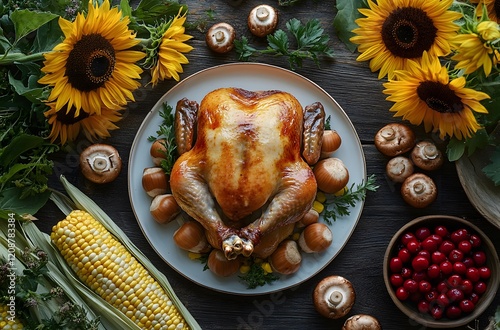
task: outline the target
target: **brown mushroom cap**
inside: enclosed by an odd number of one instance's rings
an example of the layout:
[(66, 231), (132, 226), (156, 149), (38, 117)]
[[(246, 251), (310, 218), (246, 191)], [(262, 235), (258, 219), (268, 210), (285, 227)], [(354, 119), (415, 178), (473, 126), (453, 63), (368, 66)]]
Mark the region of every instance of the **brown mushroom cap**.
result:
[(325, 278), (318, 283), (313, 293), (313, 300), (316, 310), (323, 316), (328, 318), (335, 319), (345, 316), (351, 309), (354, 304), (356, 295), (353, 287), (350, 281), (341, 276), (334, 275)]
[(350, 317), (346, 320), (341, 330), (381, 330), (382, 328), (378, 320), (374, 317), (370, 315), (364, 314), (358, 314)]
[(210, 49), (218, 53), (225, 53), (230, 51), (234, 46), (234, 40), (236, 36), (236, 33), (234, 29), (230, 24), (221, 22), (215, 24), (207, 31), (206, 36), (206, 43)]
[(415, 146), (416, 140), (415, 135), (412, 129), (408, 126), (404, 124), (400, 123), (390, 123), (383, 127), (376, 133), (374, 141), (377, 148), (381, 153), (387, 156), (392, 157), (402, 154), (411, 150)]
[(122, 162), (117, 149), (110, 145), (106, 144), (93, 144), (83, 150), (80, 156), (80, 163), (82, 174), (89, 180), (95, 183), (107, 183), (116, 179), (120, 172), (122, 167)]
[(278, 14), (276, 10), (271, 6), (262, 4), (257, 6), (249, 13), (248, 20), (248, 26), (252, 34), (253, 34), (259, 37), (263, 37), (273, 32), (277, 26), (278, 22)]
[(433, 180), (428, 176), (422, 173), (414, 173), (406, 179), (403, 183), (401, 187), (401, 193), (404, 200), (410, 205), (417, 208), (423, 208), (429, 205), (436, 199), (437, 195), (437, 188)]
[(402, 156), (396, 156), (398, 157), (391, 158), (386, 165), (386, 173), (390, 180), (394, 182), (400, 183), (404, 181), (407, 177), (414, 173), (414, 167), (412, 162), (409, 158)]
[(414, 164), (418, 167), (424, 170), (430, 171), (435, 170), (441, 167), (444, 162), (444, 158), (442, 152), (437, 148), (435, 144), (429, 141), (421, 141), (416, 144), (411, 153), (411, 158)]

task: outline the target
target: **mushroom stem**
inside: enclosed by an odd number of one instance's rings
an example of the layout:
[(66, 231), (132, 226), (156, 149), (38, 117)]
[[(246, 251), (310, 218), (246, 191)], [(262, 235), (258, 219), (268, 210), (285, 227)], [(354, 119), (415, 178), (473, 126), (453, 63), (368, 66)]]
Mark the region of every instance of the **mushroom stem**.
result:
[(438, 152), (436, 146), (432, 144), (428, 144), (430, 145), (426, 145), (423, 149), (423, 154), (429, 159), (434, 159), (438, 157)]
[(421, 194), (425, 192), (426, 188), (424, 184), (422, 182), (418, 181), (414, 183), (413, 188), (414, 192), (418, 194)]
[(268, 18), (270, 13), (269, 12), (267, 8), (263, 6), (260, 6), (257, 10), (256, 15), (257, 17), (260, 21), (264, 21)]
[(383, 128), (380, 133), (383, 138), (388, 141), (392, 140), (395, 138), (396, 134), (393, 128), (391, 127), (385, 127), (387, 128)]
[(225, 40), (225, 33), (221, 31), (217, 31), (215, 34), (215, 39), (217, 42), (221, 42)]
[(330, 295), (328, 299), (329, 303), (330, 303), (335, 306), (336, 306), (341, 303), (343, 299), (343, 295), (340, 291), (336, 290), (330, 294)]
[(112, 154), (107, 157), (102, 155), (96, 155), (92, 157), (87, 158), (87, 162), (88, 162), (93, 171), (101, 173), (105, 172), (110, 171), (111, 167), (111, 158), (115, 155), (113, 154)]

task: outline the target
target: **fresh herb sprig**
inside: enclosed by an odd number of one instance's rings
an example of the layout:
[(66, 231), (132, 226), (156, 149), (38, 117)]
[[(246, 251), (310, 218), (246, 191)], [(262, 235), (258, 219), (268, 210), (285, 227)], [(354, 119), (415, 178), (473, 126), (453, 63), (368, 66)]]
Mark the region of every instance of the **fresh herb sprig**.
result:
[[(266, 49), (258, 50), (250, 45), (248, 39), (244, 36), (235, 41), (235, 49), (239, 56), (239, 60), (243, 61), (247, 61), (252, 57), (267, 54), (277, 56), (284, 56), (288, 58), (289, 65), (292, 70), (302, 67), (303, 60), (311, 59), (319, 68), (320, 64), (319, 60), (320, 56), (325, 56), (331, 58), (335, 57), (333, 50), (329, 45), (329, 37), (324, 31), (319, 20), (315, 19), (310, 20), (304, 24), (296, 18), (292, 18), (286, 23), (287, 33), (280, 29), (267, 36), (268, 45)], [(296, 49), (292, 48), (287, 32), (294, 36)]]
[(160, 165), (162, 167), (166, 174), (170, 174), (172, 168), (174, 164), (177, 157), (176, 150), (173, 108), (165, 102), (162, 109), (159, 112), (160, 117), (163, 119), (156, 133), (158, 136), (151, 136), (147, 138), (151, 142), (158, 140), (161, 140), (162, 145), (166, 148), (160, 151), (166, 156), (161, 162)]
[(354, 207), (357, 201), (364, 200), (368, 191), (376, 191), (379, 187), (376, 183), (376, 177), (372, 174), (364, 181), (356, 185), (352, 183), (351, 187), (347, 187), (343, 195), (333, 196), (333, 198), (329, 199), (325, 202), (325, 208), (322, 214), (325, 222), (331, 225), (333, 221), (336, 221), (338, 217), (350, 215), (350, 207)]
[(252, 262), (250, 265), (250, 269), (247, 273), (238, 276), (242, 281), (246, 283), (248, 289), (254, 289), (260, 286), (264, 286), (265, 284), (269, 284), (279, 279), (279, 276), (274, 273), (268, 273), (263, 269), (259, 263)]

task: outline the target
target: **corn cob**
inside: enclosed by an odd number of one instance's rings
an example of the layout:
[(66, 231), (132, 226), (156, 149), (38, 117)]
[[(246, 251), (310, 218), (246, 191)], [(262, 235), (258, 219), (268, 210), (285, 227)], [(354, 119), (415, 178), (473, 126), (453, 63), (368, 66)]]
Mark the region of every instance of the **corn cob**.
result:
[(0, 329), (7, 330), (14, 330), (14, 329), (18, 330), (23, 329), (23, 325), (17, 317), (11, 317), (8, 312), (8, 307), (5, 303), (0, 303)]
[(78, 276), (80, 280), (105, 300), (123, 313), (142, 329), (188, 329), (187, 324), (182, 316), (163, 289), (148, 272), (112, 234), (99, 222), (88, 213), (80, 210), (74, 210), (63, 220), (54, 226), (51, 235), (52, 240), (66, 261)]

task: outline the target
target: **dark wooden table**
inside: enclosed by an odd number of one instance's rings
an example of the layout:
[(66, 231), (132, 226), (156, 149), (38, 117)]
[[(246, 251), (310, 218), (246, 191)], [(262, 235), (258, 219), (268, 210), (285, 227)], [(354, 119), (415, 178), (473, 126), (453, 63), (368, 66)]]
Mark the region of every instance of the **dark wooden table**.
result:
[[(384, 125), (395, 120), (388, 110), (390, 106), (382, 93), (382, 82), (371, 72), (366, 62), (356, 62), (357, 53), (351, 53), (336, 36), (332, 23), (336, 13), (333, 0), (325, 1), (302, 0), (298, 5), (280, 8), (280, 28), (284, 28), (285, 21), (294, 17), (304, 21), (314, 18), (320, 19), (335, 51), (335, 59), (321, 60), (321, 69), (307, 61), (297, 72), (318, 84), (334, 97), (353, 122), (362, 143), (366, 159), (367, 173), (377, 175), (378, 192), (368, 194), (362, 215), (354, 232), (343, 250), (325, 269), (304, 283), (279, 293), (246, 297), (223, 294), (198, 286), (172, 269), (155, 253), (142, 233), (132, 211), (127, 192), (127, 164), (132, 141), (144, 117), (163, 94), (175, 85), (176, 81), (166, 81), (153, 88), (148, 86), (135, 91), (136, 103), (130, 103), (118, 130), (112, 132), (112, 136), (103, 142), (117, 146), (124, 163), (124, 168), (117, 180), (108, 184), (97, 186), (86, 181), (80, 173), (78, 155), (88, 142), (82, 141), (65, 151), (58, 154), (55, 160), (55, 173), (51, 183), (52, 188), (62, 189), (57, 177), (62, 174), (97, 202), (169, 279), (179, 297), (204, 329), (340, 329), (345, 319), (331, 320), (321, 317), (315, 310), (312, 303), (312, 292), (316, 284), (324, 277), (335, 274), (344, 276), (352, 281), (357, 294), (356, 302), (349, 315), (364, 313), (373, 315), (379, 319), (384, 329), (424, 329), (398, 310), (387, 294), (382, 275), (382, 263), (387, 244), (398, 229), (413, 218), (424, 215), (443, 214), (462, 217), (476, 224), (498, 243), (500, 231), (482, 217), (470, 203), (461, 186), (453, 163), (446, 162), (442, 169), (431, 174), (436, 182), (439, 192), (437, 200), (426, 209), (413, 209), (401, 199), (397, 186), (387, 180), (384, 174), (387, 158), (378, 152), (373, 143), (374, 133)], [(263, 3), (278, 7), (277, 1), (220, 1), (184, 1), (190, 8), (188, 23), (207, 19), (206, 10), (213, 10), (214, 18), (208, 25), (221, 21), (229, 22), (236, 28), (238, 36), (244, 35), (261, 47), (265, 46), (262, 42), (252, 37), (246, 25), (246, 17), (254, 6)], [(225, 63), (237, 62), (236, 52), (220, 55), (207, 50), (203, 32), (190, 30), (194, 37), (190, 42), (195, 48), (188, 56), (190, 61), (180, 78), (184, 78), (200, 70)], [(37, 215), (40, 228), (47, 232), (63, 216), (50, 201)], [(479, 320), (479, 329), (484, 329), (500, 302), (499, 295)], [(261, 55), (257, 61), (288, 68), (286, 59)]]

